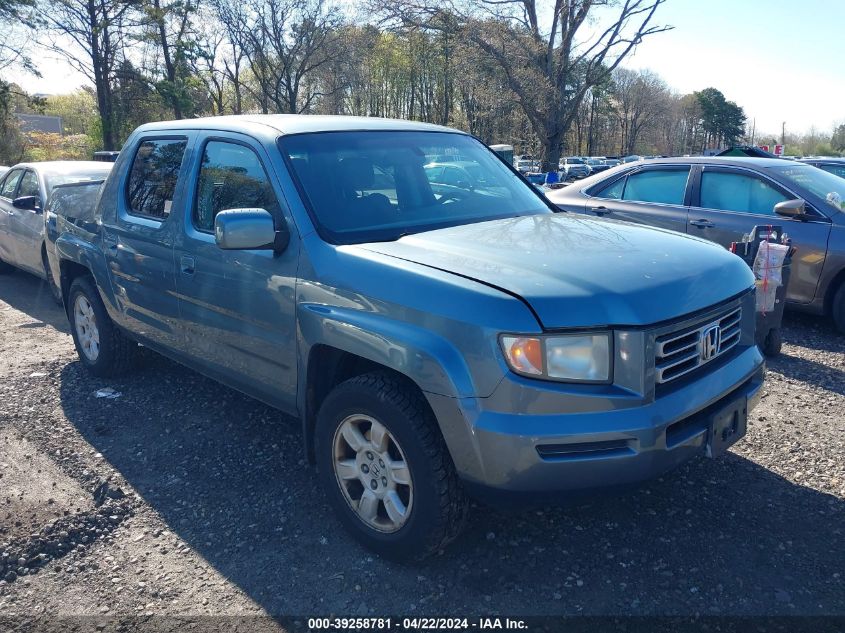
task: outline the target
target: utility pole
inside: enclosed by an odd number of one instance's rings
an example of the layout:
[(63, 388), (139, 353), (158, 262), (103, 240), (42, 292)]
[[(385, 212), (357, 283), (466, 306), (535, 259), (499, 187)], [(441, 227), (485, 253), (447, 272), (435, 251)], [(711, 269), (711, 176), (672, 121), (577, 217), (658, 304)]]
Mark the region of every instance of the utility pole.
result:
[(750, 145), (753, 147), (755, 144), (756, 122), (756, 119), (755, 117), (752, 121), (752, 125), (751, 140)]
[(782, 123), (782, 128), (781, 145), (785, 146), (785, 122)]

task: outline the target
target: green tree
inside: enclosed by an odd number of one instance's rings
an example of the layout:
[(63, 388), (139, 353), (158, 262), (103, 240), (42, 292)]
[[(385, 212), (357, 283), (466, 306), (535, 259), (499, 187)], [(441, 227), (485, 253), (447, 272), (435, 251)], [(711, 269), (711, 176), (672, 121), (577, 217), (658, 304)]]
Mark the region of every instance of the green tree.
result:
[(838, 126), (834, 131), (830, 140), (830, 144), (833, 149), (838, 152), (845, 152), (845, 123)]

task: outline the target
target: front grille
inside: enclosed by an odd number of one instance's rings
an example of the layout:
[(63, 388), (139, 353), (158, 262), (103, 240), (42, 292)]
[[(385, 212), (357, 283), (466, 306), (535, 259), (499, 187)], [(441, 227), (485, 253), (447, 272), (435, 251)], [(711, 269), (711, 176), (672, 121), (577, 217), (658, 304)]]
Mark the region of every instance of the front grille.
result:
[(680, 377), (723, 355), (739, 343), (741, 335), (742, 312), (740, 307), (731, 307), (721, 316), (710, 318), (701, 323), (685, 327), (679, 330), (662, 334), (655, 339), (655, 375), (657, 384), (667, 383)]

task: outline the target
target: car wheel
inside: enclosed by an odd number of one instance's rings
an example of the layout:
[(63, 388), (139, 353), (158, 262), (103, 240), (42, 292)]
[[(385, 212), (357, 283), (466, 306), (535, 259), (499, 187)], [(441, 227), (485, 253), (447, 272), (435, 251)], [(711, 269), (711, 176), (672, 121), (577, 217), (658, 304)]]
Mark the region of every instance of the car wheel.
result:
[(782, 337), (780, 328), (771, 328), (765, 338), (763, 343), (762, 350), (765, 355), (771, 357), (777, 356), (781, 352), (782, 346)]
[(46, 253), (42, 253), (42, 259), (45, 275), (45, 279), (53, 299), (57, 304), (61, 305), (63, 302), (61, 288), (57, 285), (53, 276), (51, 268), (48, 261)]
[(837, 328), (840, 333), (845, 334), (845, 282), (843, 282), (835, 293), (831, 306), (832, 310), (832, 317)]
[(92, 277), (77, 277), (72, 283), (68, 293), (68, 314), (73, 340), (81, 362), (89, 372), (98, 377), (111, 377), (124, 373), (133, 367), (138, 353), (138, 347), (136, 343), (124, 335), (114, 324), (108, 315)]
[(338, 385), (328, 396), (320, 408), (315, 429), (315, 447), (319, 477), (333, 507), (343, 524), (352, 535), (367, 547), (386, 557), (400, 560), (421, 559), (440, 550), (460, 533), (466, 518), (467, 501), (446, 446), (433, 415), (420, 393), (401, 379), (385, 373), (372, 373), (353, 378)]

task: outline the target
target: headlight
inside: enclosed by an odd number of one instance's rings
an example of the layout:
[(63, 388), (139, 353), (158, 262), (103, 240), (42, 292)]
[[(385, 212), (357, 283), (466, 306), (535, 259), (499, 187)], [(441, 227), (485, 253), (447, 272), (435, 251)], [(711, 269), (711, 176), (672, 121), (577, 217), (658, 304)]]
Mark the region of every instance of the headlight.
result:
[(555, 380), (605, 383), (610, 381), (611, 361), (610, 335), (606, 333), (583, 334), (525, 337), (510, 335), (503, 335), (500, 340), (504, 355), (511, 369), (518, 374)]

